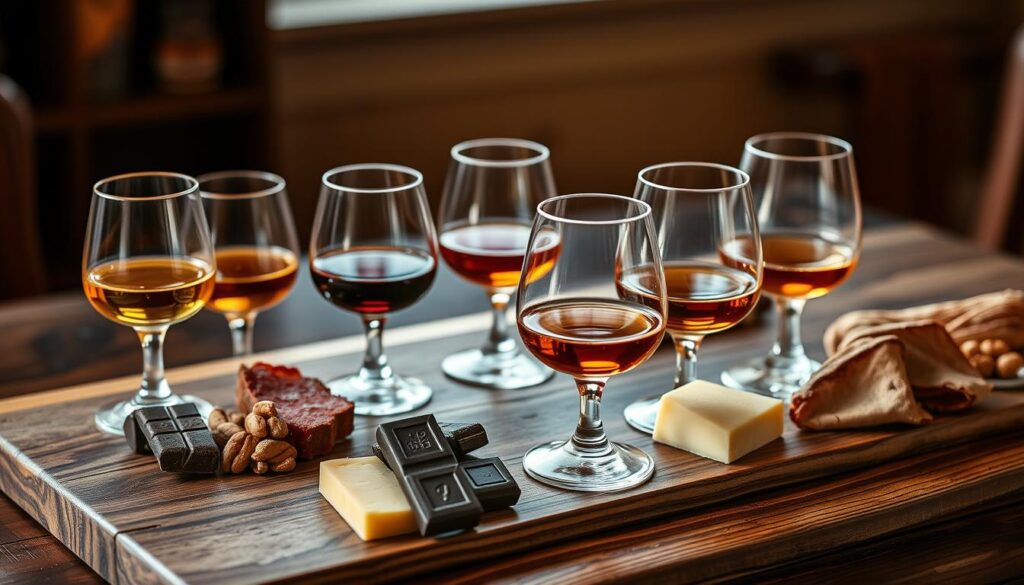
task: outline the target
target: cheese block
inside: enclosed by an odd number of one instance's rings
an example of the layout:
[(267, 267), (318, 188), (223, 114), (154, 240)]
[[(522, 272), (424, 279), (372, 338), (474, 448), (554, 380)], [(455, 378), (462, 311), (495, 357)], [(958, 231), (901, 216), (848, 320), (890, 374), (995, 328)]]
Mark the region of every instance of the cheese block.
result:
[(319, 491), (362, 540), (373, 540), (417, 531), (417, 527), (411, 508), (394, 475), (376, 456), (336, 459), (320, 462)]
[(723, 463), (730, 463), (781, 436), (783, 429), (783, 402), (777, 399), (728, 388), (698, 379), (665, 394), (661, 397), (653, 435), (654, 440)]

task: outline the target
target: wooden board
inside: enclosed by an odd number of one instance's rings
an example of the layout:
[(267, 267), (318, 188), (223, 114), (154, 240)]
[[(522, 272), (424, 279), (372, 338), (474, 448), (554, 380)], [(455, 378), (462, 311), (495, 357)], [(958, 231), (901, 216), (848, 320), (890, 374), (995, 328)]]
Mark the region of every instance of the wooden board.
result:
[[(745, 495), (877, 463), (1024, 424), (1024, 394), (998, 393), (971, 414), (942, 418), (930, 426), (904, 431), (880, 430), (844, 433), (802, 433), (788, 426), (784, 438), (727, 467), (658, 444), (626, 427), (619, 413), (629, 401), (663, 389), (670, 383), (673, 357), (666, 347), (642, 368), (613, 380), (606, 395), (606, 425), (612, 437), (640, 446), (654, 456), (658, 467), (653, 480), (641, 488), (617, 494), (581, 494), (545, 487), (523, 476), (520, 456), (536, 442), (569, 435), (574, 425), (577, 400), (571, 382), (560, 376), (546, 385), (518, 392), (491, 392), (461, 386), (445, 379), (436, 368), (443, 355), (479, 342), (487, 318), (483, 314), (394, 332), (387, 340), (398, 370), (425, 379), (437, 389), (434, 401), (426, 408), (441, 420), (483, 422), (492, 442), (481, 454), (503, 456), (523, 488), (523, 498), (514, 510), (489, 514), (476, 532), (444, 539), (401, 537), (370, 543), (362, 543), (317, 492), (317, 461), (303, 463), (295, 473), (274, 477), (245, 476), (189, 478), (159, 472), (151, 459), (130, 454), (122, 440), (101, 435), (92, 426), (91, 415), (100, 404), (132, 387), (134, 377), (0, 403), (0, 488), (105, 578), (120, 583), (152, 582), (249, 583), (296, 578), (377, 580), (405, 578), (459, 564), (478, 561), (722, 502)], [(263, 357), (296, 363), (312, 375), (326, 377), (356, 368), (360, 339), (343, 339)], [(231, 403), (236, 361), (225, 360), (182, 369), (172, 378), (177, 391), (197, 394), (221, 404)], [(333, 456), (367, 455), (376, 421), (359, 417), (353, 437), (335, 449)]]

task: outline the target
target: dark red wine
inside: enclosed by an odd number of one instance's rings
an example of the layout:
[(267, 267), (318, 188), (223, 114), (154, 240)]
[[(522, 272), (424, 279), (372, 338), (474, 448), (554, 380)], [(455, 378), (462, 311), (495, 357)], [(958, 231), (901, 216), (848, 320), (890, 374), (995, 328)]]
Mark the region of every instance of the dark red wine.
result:
[(397, 247), (356, 247), (344, 250), (334, 251), (329, 250), (313, 259), (311, 263), (311, 272), (315, 285), (325, 299), (344, 309), (366, 314), (382, 314), (406, 308), (421, 298), (429, 289), (435, 276), (436, 262), (432, 256), (422, 250)]

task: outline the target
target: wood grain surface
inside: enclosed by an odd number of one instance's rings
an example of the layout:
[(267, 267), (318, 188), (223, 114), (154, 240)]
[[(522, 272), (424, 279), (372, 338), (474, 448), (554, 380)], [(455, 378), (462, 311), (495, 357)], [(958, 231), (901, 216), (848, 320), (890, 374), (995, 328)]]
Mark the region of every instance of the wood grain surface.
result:
[[(651, 518), (777, 486), (789, 479), (759, 470), (790, 464), (803, 478), (872, 463), (975, 431), (972, 417), (960, 417), (913, 433), (869, 432), (852, 434), (841, 449), (821, 433), (805, 443), (790, 430), (785, 441), (721, 471), (721, 467), (657, 445), (627, 429), (618, 413), (629, 400), (671, 383), (671, 354), (664, 351), (635, 372), (612, 381), (607, 396), (607, 422), (611, 436), (650, 449), (660, 465), (654, 481), (641, 489), (616, 496), (582, 496), (545, 488), (523, 477), (518, 459), (530, 444), (571, 432), (576, 399), (565, 378), (524, 392), (496, 393), (468, 389), (443, 379), (436, 371), (437, 356), (477, 343), (480, 333), (469, 333), (430, 343), (429, 356), (415, 345), (397, 345), (403, 334), (396, 330), (388, 341), (397, 368), (429, 379), (438, 389), (437, 399), (427, 409), (445, 418), (470, 416), (487, 424), (493, 443), (485, 452), (505, 456), (524, 487), (524, 500), (514, 513), (492, 514), (478, 532), (438, 544), (411, 537), (364, 545), (355, 538), (316, 493), (311, 463), (288, 477), (187, 480), (156, 472), (151, 462), (135, 459), (112, 439), (101, 439), (91, 428), (89, 415), (107, 392), (123, 392), (134, 383), (134, 378), (49, 395), (49, 399), (84, 398), (55, 410), (34, 400), (17, 402), (19, 410), (0, 415), (0, 436), (26, 457), (5, 457), (5, 464), (30, 470), (27, 457), (44, 462), (45, 472), (91, 510), (81, 518), (92, 528), (61, 533), (71, 546), (91, 546), (90, 562), (109, 578), (143, 582), (158, 576), (173, 580), (172, 571), (193, 583), (282, 578), (299, 573), (326, 578), (341, 551), (372, 548), (372, 555), (352, 574), (391, 579), (441, 565), (414, 565), (434, 544), (454, 553), (442, 561), (462, 562), (520, 548), (538, 551), (523, 558), (539, 558), (542, 543), (599, 532)], [(821, 353), (816, 341), (829, 320), (843, 310), (868, 306), (893, 307), (967, 295), (1024, 283), (1024, 268), (1018, 261), (998, 256), (983, 257), (968, 247), (916, 226), (874, 232), (866, 240), (864, 260), (850, 285), (809, 306), (805, 330), (813, 352)], [(763, 352), (772, 334), (764, 328), (713, 337), (701, 352), (702, 374), (711, 380), (725, 364)], [(228, 397), (235, 363), (229, 360), (175, 372), (178, 390)], [(355, 368), (357, 355), (332, 356), (345, 342), (335, 348), (322, 346), (303, 367), (314, 375), (328, 376)], [(363, 418), (350, 444), (339, 445), (336, 455), (364, 454), (372, 424)], [(254, 533), (273, 546), (229, 554), (221, 543)], [(116, 531), (112, 564), (110, 548), (96, 544), (112, 532), (97, 517), (107, 518)], [(51, 527), (74, 512), (55, 507), (48, 519)], [(287, 535), (313, 523), (302, 546)], [(992, 494), (982, 489), (976, 497), (962, 500), (960, 506), (991, 500)], [(607, 508), (608, 501), (620, 502), (615, 514), (596, 514), (588, 509)], [(46, 490), (8, 471), (1, 474), (32, 489)], [(195, 558), (202, 555), (218, 566), (209, 571)], [(540, 528), (551, 519), (561, 529), (555, 534)], [(190, 549), (185, 555), (165, 543), (174, 541)], [(1016, 418), (1003, 415), (994, 415), (1005, 424), (1020, 424)], [(109, 480), (113, 473), (130, 474), (128, 481)], [(925, 520), (909, 515), (901, 527)], [(945, 489), (931, 491), (942, 505)], [(179, 513), (160, 512), (168, 505), (184, 510)], [(304, 350), (288, 350), (284, 357), (303, 355)], [(29, 430), (7, 431), (13, 422)], [(399, 553), (406, 562), (389, 562)], [(1017, 397), (1002, 394), (1016, 406)]]

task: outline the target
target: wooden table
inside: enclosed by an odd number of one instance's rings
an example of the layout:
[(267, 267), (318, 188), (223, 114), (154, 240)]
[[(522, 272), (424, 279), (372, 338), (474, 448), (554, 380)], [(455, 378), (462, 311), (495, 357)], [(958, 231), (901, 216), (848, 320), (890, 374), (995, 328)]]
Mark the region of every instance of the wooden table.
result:
[[(817, 571), (828, 570), (854, 579), (919, 580), (931, 577), (983, 582), (1004, 579), (1024, 573), (1024, 540), (1019, 537), (1024, 514), (1024, 493), (1017, 492), (995, 498), (972, 489), (972, 480), (991, 474), (1024, 456), (1024, 435), (1016, 433), (937, 451), (758, 496), (724, 506), (683, 513), (666, 520), (638, 524), (593, 537), (534, 550), (517, 557), (462, 567), (456, 576), (465, 582), (499, 578), (533, 581), (567, 579), (610, 582), (630, 574), (634, 580), (736, 579), (821, 581)], [(803, 329), (810, 349), (820, 356), (820, 335), (831, 319), (843, 311), (861, 307), (898, 307), (1009, 287), (1024, 287), (1024, 262), (1004, 256), (987, 255), (953, 239), (917, 225), (902, 224), (868, 231), (863, 260), (851, 282), (823, 300), (809, 304)], [(78, 295), (72, 295), (0, 307), (0, 332), (6, 341), (0, 360), (0, 395), (8, 396), (27, 391), (134, 373), (138, 358), (133, 335), (99, 319)], [(4, 497), (0, 502), (0, 582), (97, 582), (100, 578)], [(304, 282), (284, 306), (264, 316), (257, 330), (258, 346), (265, 348), (322, 338), (355, 331), (354, 321), (313, 298), (308, 282)], [(226, 355), (228, 337), (216, 315), (203, 315), (175, 328), (170, 341), (169, 363), (178, 365)], [(701, 374), (712, 380), (726, 364), (763, 352), (773, 336), (769, 327), (754, 327), (714, 337), (702, 349)], [(408, 322), (483, 308), (482, 294), (445, 274), (421, 306), (396, 320)], [(799, 514), (808, 499), (837, 502), (836, 514), (857, 503), (879, 507), (880, 520), (866, 523), (837, 517), (843, 529), (824, 532), (807, 542), (820, 518), (804, 518)], [(794, 545), (783, 553), (788, 562), (768, 566), (758, 560), (758, 530), (792, 534)], [(702, 518), (732, 514), (736, 521), (726, 533), (702, 533)], [(714, 546), (724, 538), (749, 545), (749, 554), (717, 558)], [(896, 517), (884, 516), (886, 502), (920, 497), (920, 505)], [(967, 469), (947, 464), (954, 454), (968, 453), (979, 463)], [(946, 531), (956, 531), (957, 539), (935, 537)], [(437, 575), (437, 580), (453, 579), (453, 575)], [(941, 486), (942, 498), (932, 497)]]

